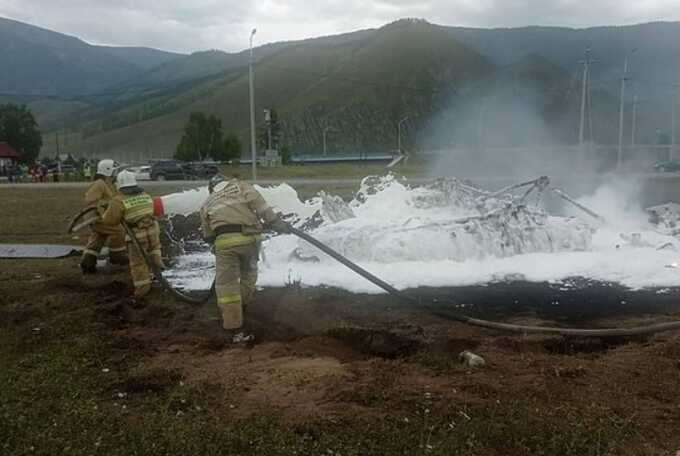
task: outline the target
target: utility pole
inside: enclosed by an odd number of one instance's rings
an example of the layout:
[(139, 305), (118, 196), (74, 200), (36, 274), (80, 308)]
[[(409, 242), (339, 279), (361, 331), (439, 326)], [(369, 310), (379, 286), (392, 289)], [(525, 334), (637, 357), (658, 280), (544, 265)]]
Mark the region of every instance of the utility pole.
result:
[(268, 131), (268, 150), (272, 150), (272, 139), (271, 124), (272, 120), (271, 111), (270, 109), (265, 109), (264, 112), (265, 117), (265, 121), (267, 125)]
[(625, 99), (625, 90), (626, 82), (628, 78), (629, 59), (627, 54), (624, 61), (624, 68), (623, 75), (621, 79), (620, 100), (619, 123), (618, 154), (617, 152), (617, 169), (620, 170), (621, 168), (623, 157), (623, 135), (624, 121)]
[(676, 89), (680, 84), (680, 83), (674, 83), (672, 87), (671, 100), (672, 107), (671, 114), (671, 147), (669, 153), (669, 161), (673, 160), (675, 155), (676, 135)]
[(579, 63), (583, 63), (582, 87), (582, 91), (580, 115), (579, 140), (579, 145), (583, 148), (584, 144), (585, 126), (586, 103), (590, 74), (590, 65), (595, 62), (590, 57), (591, 50), (588, 47), (585, 52), (585, 59)]
[(334, 127), (328, 126), (324, 128), (322, 136), (323, 136), (323, 155), (326, 156), (327, 154), (327, 132), (330, 131), (338, 131), (333, 128)]
[(632, 119), (631, 141), (631, 145), (634, 149), (636, 146), (636, 139), (637, 117), (637, 110), (638, 96), (635, 92), (633, 96)]
[(254, 182), (257, 178), (257, 161), (256, 142), (254, 102), (253, 64), (253, 39), (256, 32), (256, 28), (253, 28), (250, 35), (250, 47), (249, 70), (249, 90), (250, 112), (251, 145), (252, 169), (252, 179)]
[(401, 132), (402, 124), (409, 119), (408, 115), (398, 122), (398, 151), (400, 155), (402, 155), (402, 151)]

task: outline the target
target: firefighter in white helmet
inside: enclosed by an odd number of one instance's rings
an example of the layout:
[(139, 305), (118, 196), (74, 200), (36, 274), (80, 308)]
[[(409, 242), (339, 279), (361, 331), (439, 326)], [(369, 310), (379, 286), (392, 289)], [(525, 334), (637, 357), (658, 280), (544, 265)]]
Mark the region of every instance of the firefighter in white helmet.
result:
[[(124, 232), (120, 224), (110, 225), (100, 222), (96, 222), (91, 227), (92, 231), (84, 250), (80, 265), (83, 273), (96, 273), (97, 258), (102, 248), (107, 245), (110, 253), (109, 257), (112, 264), (121, 265), (127, 264), (126, 250)], [(98, 164), (95, 179), (86, 191), (84, 200), (87, 206), (96, 206), (101, 215), (110, 201), (117, 193), (114, 183), (114, 174), (116, 170), (116, 163), (110, 159), (103, 159)]]
[(204, 237), (208, 242), (213, 244), (216, 261), (216, 271), (215, 288), (218, 306), (221, 310), (224, 329), (234, 333), (243, 326), (243, 307), (252, 300), (255, 290), (261, 233), (266, 228), (282, 233), (290, 232), (288, 226), (267, 204), (259, 192), (251, 185), (236, 178), (227, 179), (219, 174), (210, 179), (209, 188), (210, 195), (200, 210), (201, 224)]
[[(124, 170), (117, 174), (116, 183), (119, 192), (111, 201), (103, 216), (103, 223), (111, 225), (119, 225), (123, 221), (128, 225), (141, 246), (158, 267), (164, 268), (161, 251), (159, 226), (154, 215), (154, 205), (151, 196), (138, 186), (134, 173)], [(137, 247), (136, 243), (129, 239), (127, 244), (131, 275), (134, 287), (134, 298), (138, 300), (148, 294), (151, 289), (152, 276), (143, 254)]]

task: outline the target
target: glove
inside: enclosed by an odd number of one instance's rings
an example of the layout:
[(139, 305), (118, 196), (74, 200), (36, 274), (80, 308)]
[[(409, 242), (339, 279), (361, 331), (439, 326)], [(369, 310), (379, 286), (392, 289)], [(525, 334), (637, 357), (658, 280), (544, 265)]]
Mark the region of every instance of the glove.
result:
[(288, 234), (292, 231), (290, 231), (290, 226), (285, 222), (279, 218), (278, 218), (268, 224), (268, 228), (278, 233), (284, 234)]

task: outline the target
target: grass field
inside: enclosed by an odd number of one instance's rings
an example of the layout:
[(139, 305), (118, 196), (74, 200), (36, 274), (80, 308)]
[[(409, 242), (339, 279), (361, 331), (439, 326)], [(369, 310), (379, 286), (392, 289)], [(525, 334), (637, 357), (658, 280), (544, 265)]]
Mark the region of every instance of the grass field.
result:
[[(494, 333), (467, 327), (421, 309), (403, 306), (386, 296), (355, 295), (338, 290), (290, 288), (262, 290), (248, 311), (248, 323), (260, 342), (250, 349), (226, 347), (216, 322), (214, 302), (196, 309), (157, 291), (141, 309), (125, 303), (131, 286), (126, 271), (109, 270), (91, 278), (80, 276), (77, 257), (57, 260), (0, 260), (0, 455), (54, 454), (169, 455), (451, 455), (486, 456), (555, 455), (594, 456), (673, 455), (680, 447), (680, 375), (680, 335), (668, 333), (649, 340), (610, 343)], [(0, 236), (3, 242), (84, 242), (62, 234), (70, 215), (81, 208), (82, 189), (26, 189), (0, 189)], [(458, 362), (457, 353), (466, 348), (486, 356), (488, 367), (472, 370)], [(539, 314), (508, 315), (509, 320), (541, 323)], [(656, 318), (653, 314), (613, 319), (618, 325)], [(680, 315), (680, 308), (665, 307), (664, 319)], [(520, 300), (521, 289), (512, 289), (505, 294)], [(152, 190), (161, 194), (173, 191), (171, 185)], [(592, 321), (591, 325), (608, 325), (612, 321)]]

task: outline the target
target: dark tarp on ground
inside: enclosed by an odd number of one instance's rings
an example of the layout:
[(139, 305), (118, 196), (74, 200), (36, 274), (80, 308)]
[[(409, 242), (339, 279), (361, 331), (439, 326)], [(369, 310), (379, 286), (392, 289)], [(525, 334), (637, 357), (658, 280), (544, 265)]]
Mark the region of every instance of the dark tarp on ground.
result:
[(25, 259), (34, 258), (60, 258), (78, 254), (82, 251), (83, 247), (68, 245), (38, 244), (0, 244), (0, 258), (21, 258)]

